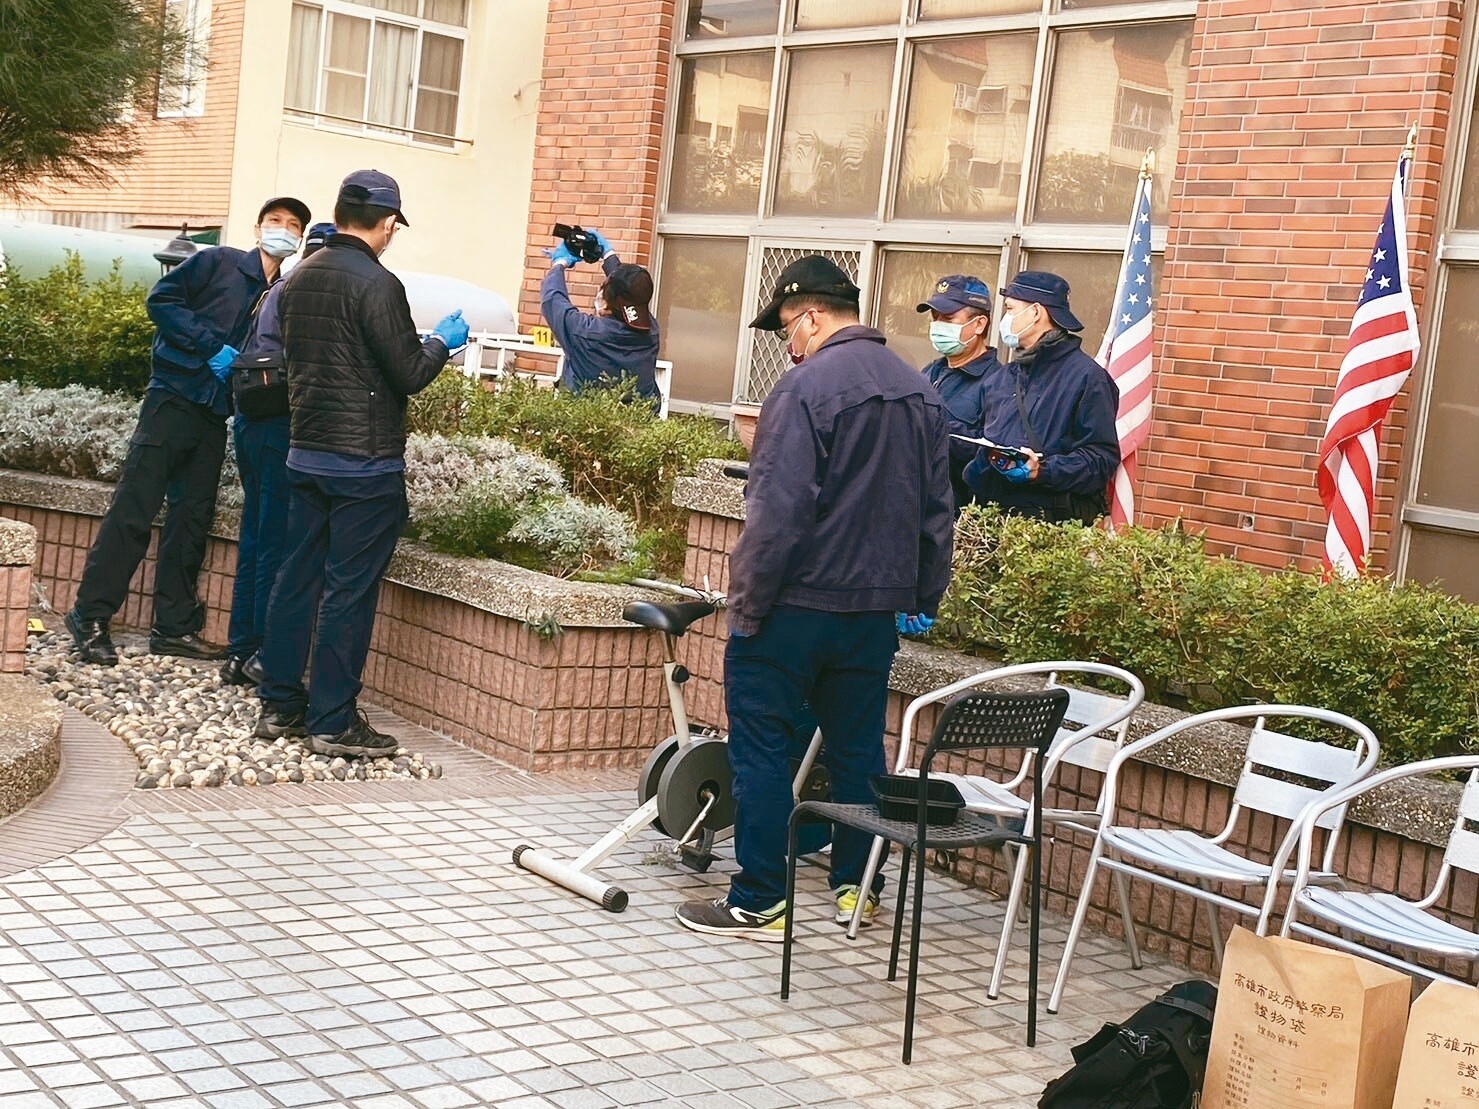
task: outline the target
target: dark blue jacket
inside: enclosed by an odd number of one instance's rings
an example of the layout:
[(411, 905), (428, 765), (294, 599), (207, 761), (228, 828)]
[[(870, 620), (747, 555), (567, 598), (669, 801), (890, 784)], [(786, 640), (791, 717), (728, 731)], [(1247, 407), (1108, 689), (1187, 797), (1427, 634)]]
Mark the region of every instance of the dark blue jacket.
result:
[(280, 299), (284, 284), (281, 279), (273, 282), (263, 297), (250, 325), (244, 344), (240, 349), (241, 354), (254, 357), (276, 355), (281, 356), (284, 352), (280, 315)]
[[(591, 385), (613, 385), (626, 375), (635, 378), (637, 394), (648, 397), (659, 396), (655, 375), (659, 346), (659, 332), (655, 319), (647, 332), (631, 329), (612, 317), (583, 312), (575, 307), (568, 294), (563, 266), (552, 266), (541, 285), (541, 310), (565, 356), (561, 385), (575, 393)], [(611, 254), (603, 261), (603, 270), (609, 276), (621, 262), (617, 255)]]
[[(923, 372), (939, 393), (945, 405), (951, 434), (981, 437), (982, 401), (986, 378), (1001, 370), (995, 348), (988, 348), (983, 354), (960, 367), (952, 369), (943, 356), (925, 367)], [(972, 493), (963, 476), (964, 468), (975, 456), (977, 448), (953, 438), (950, 442), (950, 462), (951, 482), (958, 508), (970, 502)]]
[(260, 252), (221, 246), (200, 250), (161, 277), (151, 290), (146, 301), (147, 312), (156, 327), (149, 388), (171, 391), (224, 417), (229, 414), (229, 389), (214, 376), (207, 363), (225, 344), (240, 350), (247, 336), (253, 310), (269, 284), (263, 270)]
[(831, 612), (905, 612), (935, 615), (949, 579), (953, 529), (953, 500), (948, 480), (948, 422), (940, 397), (923, 376), (885, 347), (882, 333), (857, 324), (839, 330), (801, 364), (784, 375), (764, 403), (757, 425), (746, 494), (746, 523), (729, 561), (728, 620), (731, 632), (753, 635), (777, 604)]
[(1020, 379), (1024, 404), (1044, 454), (1037, 480), (1013, 485), (992, 468), (983, 449), (967, 467), (964, 475), (980, 502), (998, 504), (1010, 512), (1053, 519), (1072, 519), (1067, 495), (1090, 496), (1104, 494), (1121, 457), (1116, 429), (1119, 390), (1106, 370), (1082, 350), (1078, 336), (1050, 331), (1033, 351), (1019, 352), (1015, 360), (984, 380), (982, 436), (1004, 446), (1037, 448), (1023, 421), (1015, 392)]

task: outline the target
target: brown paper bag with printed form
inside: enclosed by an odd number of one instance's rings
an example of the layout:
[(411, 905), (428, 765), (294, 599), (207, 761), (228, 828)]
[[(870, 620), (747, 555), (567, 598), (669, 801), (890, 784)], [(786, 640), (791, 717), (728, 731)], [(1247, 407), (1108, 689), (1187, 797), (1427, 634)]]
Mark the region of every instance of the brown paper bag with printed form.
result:
[(1239, 926), (1227, 942), (1201, 1105), (1202, 1109), (1388, 1109), (1392, 1107), (1411, 993), (1411, 978), (1372, 961), (1293, 940), (1262, 937)]
[(1479, 988), (1447, 982), (1434, 982), (1411, 1006), (1394, 1102), (1395, 1109), (1476, 1109), (1479, 1105)]

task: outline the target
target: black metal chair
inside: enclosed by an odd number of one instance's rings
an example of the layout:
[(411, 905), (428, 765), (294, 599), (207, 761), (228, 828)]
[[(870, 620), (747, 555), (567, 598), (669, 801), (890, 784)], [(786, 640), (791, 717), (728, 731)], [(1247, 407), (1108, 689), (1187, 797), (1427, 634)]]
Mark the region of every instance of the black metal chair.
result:
[[(917, 817), (914, 821), (888, 819), (876, 804), (847, 804), (811, 801), (797, 805), (791, 818), (786, 899), (787, 907), (781, 979), (781, 998), (789, 998), (791, 955), (794, 924), (797, 830), (802, 821), (823, 820), (844, 824), (901, 845), (902, 856), (887, 980), (896, 980), (903, 917), (912, 856), (920, 855), (915, 871), (902, 1061), (911, 1062), (919, 956), (919, 940), (925, 872), (923, 852), (1012, 843), (1022, 845), (1031, 857), (1028, 1021), (1026, 1044), (1035, 1047), (1038, 988), (1041, 888), (1041, 833), (1038, 815), (1042, 807), (1042, 771), (1048, 751), (1067, 711), (1070, 693), (1061, 687), (1022, 693), (968, 691), (954, 698), (944, 708), (919, 765)], [(929, 770), (936, 755), (992, 748), (1033, 749), (1039, 755), (1033, 761), (1031, 806), (1020, 829), (995, 817), (962, 811), (950, 825), (927, 824)]]

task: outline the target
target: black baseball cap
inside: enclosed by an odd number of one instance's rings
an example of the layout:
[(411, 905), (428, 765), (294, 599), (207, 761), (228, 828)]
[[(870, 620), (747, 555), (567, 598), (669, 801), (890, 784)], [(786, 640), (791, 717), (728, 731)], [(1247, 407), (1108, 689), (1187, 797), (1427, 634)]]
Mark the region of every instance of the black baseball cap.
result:
[(832, 261), (821, 255), (808, 255), (788, 265), (779, 276), (770, 302), (752, 322), (750, 328), (768, 331), (775, 331), (781, 329), (780, 310), (785, 301), (793, 297), (808, 294), (820, 294), (842, 298), (857, 304), (860, 298), (860, 290), (846, 273)]
[(401, 209), (401, 198), (397, 182), (389, 175), (373, 169), (353, 171), (341, 183), (337, 199), (353, 203), (374, 205), (392, 210), (396, 215), (401, 226), (409, 227), (409, 223)]
[(650, 331), (652, 323), (649, 305), (654, 291), (653, 281), (648, 270), (640, 265), (625, 263), (616, 267), (608, 277), (603, 287), (603, 295), (608, 305), (619, 308), (618, 318), (626, 326), (634, 330)]
[(1044, 271), (1021, 271), (1003, 290), (1003, 296), (1021, 301), (1040, 304), (1047, 310), (1053, 322), (1064, 329), (1073, 332), (1083, 331), (1083, 325), (1072, 312), (1069, 306), (1070, 283), (1058, 275)]
[(258, 225), (266, 215), (274, 209), (280, 208), (288, 210), (298, 219), (302, 228), (306, 229), (311, 222), (311, 212), (307, 205), (299, 199), (288, 196), (282, 196), (269, 199), (260, 207), (257, 221)]
[(949, 315), (965, 307), (977, 308), (989, 315), (992, 308), (992, 291), (981, 279), (971, 275), (950, 275), (942, 277), (937, 281), (933, 295), (917, 305), (917, 311), (921, 313), (932, 310)]

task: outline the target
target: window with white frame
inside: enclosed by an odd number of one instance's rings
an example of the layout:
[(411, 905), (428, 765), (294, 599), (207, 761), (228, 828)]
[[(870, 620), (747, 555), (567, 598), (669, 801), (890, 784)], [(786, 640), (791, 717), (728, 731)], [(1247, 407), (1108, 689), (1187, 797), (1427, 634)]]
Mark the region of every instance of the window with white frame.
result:
[(155, 116), (163, 118), (200, 116), (204, 112), (206, 77), (206, 52), (210, 20), (210, 0), (165, 0), (164, 17), (167, 25), (181, 33), (185, 39), (183, 51), (173, 67), (160, 75)]
[(351, 127), (436, 145), (451, 146), (455, 139), (466, 32), (468, 0), (362, 0), (358, 2), (293, 3), (285, 106), (290, 114), (317, 119), (331, 126)]
[(761, 400), (772, 384), (779, 341), (743, 327), (771, 292), (765, 281), (778, 261), (806, 247), (855, 260), (865, 318), (888, 333), (890, 345), (922, 363), (932, 356), (917, 304), (939, 276), (957, 271), (978, 274), (994, 288), (1022, 267), (1052, 268), (1070, 280), (1087, 350), (1095, 351), (1108, 316), (1139, 166), (1149, 148), (1158, 152), (1154, 248), (1160, 252), (1187, 78), (1195, 0), (686, 0), (676, 45), (666, 184), (659, 211), (658, 307), (667, 347), (675, 353), (674, 396), (680, 407)]

